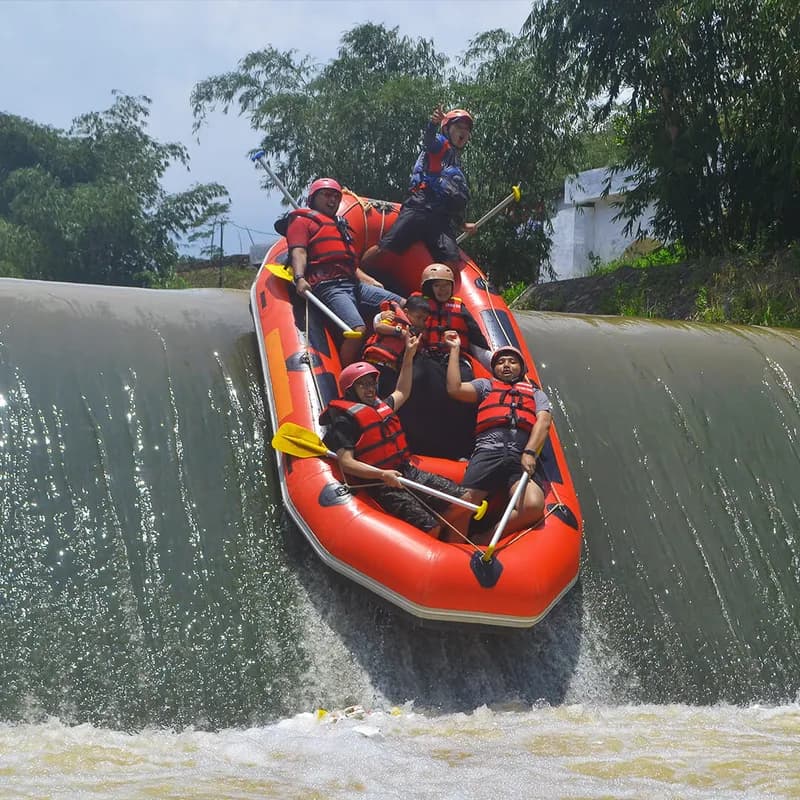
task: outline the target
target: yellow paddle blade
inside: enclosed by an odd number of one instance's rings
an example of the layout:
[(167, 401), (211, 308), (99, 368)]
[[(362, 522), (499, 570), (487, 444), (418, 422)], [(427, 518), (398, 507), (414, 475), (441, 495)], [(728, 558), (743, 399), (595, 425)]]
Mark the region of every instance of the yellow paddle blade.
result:
[(301, 458), (319, 456), (325, 456), (329, 455), (328, 449), (316, 433), (299, 425), (292, 423), (283, 423), (276, 432), (271, 440), (273, 448), (282, 452)]
[(275, 263), (267, 263), (265, 266), (270, 272), (278, 277), (291, 282), (293, 279), (293, 273), (291, 269), (288, 265)]
[[(347, 324), (337, 317), (328, 307), (312, 294), (305, 296), (307, 300), (314, 303), (319, 309), (335, 322), (337, 326), (342, 330), (344, 338), (349, 339), (361, 338), (364, 333), (349, 328)], [(280, 278), (292, 282), (293, 280), (293, 273), (290, 266), (276, 263), (267, 263), (265, 266), (271, 273)]]

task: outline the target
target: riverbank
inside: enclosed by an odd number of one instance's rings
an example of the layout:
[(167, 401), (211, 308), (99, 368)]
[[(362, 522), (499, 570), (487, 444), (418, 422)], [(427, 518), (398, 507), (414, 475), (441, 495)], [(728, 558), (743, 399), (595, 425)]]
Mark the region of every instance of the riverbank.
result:
[[(800, 328), (800, 246), (795, 245), (778, 252), (765, 255), (740, 254), (703, 260), (645, 266), (624, 265), (612, 271), (603, 271), (584, 277), (531, 285), (511, 303), (512, 309), (549, 311), (569, 313), (611, 315)], [(198, 261), (180, 265), (174, 288), (215, 287), (249, 289), (257, 271), (245, 255), (227, 256), (223, 264)]]
[(800, 248), (796, 245), (768, 255), (740, 254), (697, 261), (653, 265), (644, 267), (622, 266), (613, 271), (601, 272), (585, 277), (532, 285), (513, 302), (512, 308), (574, 313), (646, 317), (800, 328)]

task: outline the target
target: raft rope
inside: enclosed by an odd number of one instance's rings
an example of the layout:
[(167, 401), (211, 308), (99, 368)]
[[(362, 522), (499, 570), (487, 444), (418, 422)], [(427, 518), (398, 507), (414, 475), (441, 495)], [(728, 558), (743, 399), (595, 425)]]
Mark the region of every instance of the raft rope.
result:
[[(540, 521), (537, 521), (536, 526), (543, 522), (553, 513), (560, 508), (568, 508), (561, 500), (553, 482), (549, 480), (549, 487), (555, 497), (556, 502), (543, 516)], [(511, 539), (496, 548), (495, 552), (501, 551), (532, 531), (531, 527), (520, 532)], [(540, 466), (537, 460), (536, 469)]]
[[(529, 534), (559, 508), (564, 505), (561, 501), (555, 488), (551, 482), (551, 488), (556, 497), (557, 503), (550, 508), (535, 525), (519, 532), (511, 538), (496, 547), (494, 552), (498, 553), (510, 546)], [(484, 549), (474, 543), (464, 534), (460, 531), (408, 487), (404, 486), (402, 488), (409, 492), (433, 515), (468, 544), (474, 551), (483, 555)], [(349, 485), (346, 480), (342, 483), (350, 490), (386, 486), (382, 481), (365, 483), (360, 483), (356, 485)]]
[(506, 341), (496, 346), (510, 345), (512, 344), (510, 336), (503, 325), (498, 315), (495, 307), (490, 289), (490, 277), (488, 272), (484, 277), (485, 290), (488, 302), (492, 315), (505, 336)]
[(560, 505), (555, 505), (543, 515), (541, 519), (536, 522), (534, 526), (523, 530), (519, 532), (510, 539), (502, 544), (498, 544), (495, 550), (495, 553), (499, 553), (533, 531), (534, 527), (537, 527), (545, 521)]
[[(420, 496), (407, 486), (403, 485), (401, 488), (413, 495), (417, 501), (444, 525), (463, 539), (465, 543), (471, 546), (476, 552), (483, 553), (483, 550), (473, 542), (427, 503)], [(376, 482), (360, 483), (356, 486), (349, 485), (345, 480), (343, 484), (348, 490), (387, 486), (381, 481)]]
[(343, 217), (347, 217), (350, 211), (357, 206), (361, 208), (363, 216), (364, 243), (365, 249), (369, 246), (367, 239), (368, 222), (367, 217), (368, 212), (373, 209), (381, 213), (381, 224), (377, 242), (383, 237), (385, 226), (387, 212), (392, 206), (386, 201), (377, 201), (365, 198), (362, 198), (347, 187), (343, 187), (342, 192), (354, 198), (355, 202), (344, 212)]

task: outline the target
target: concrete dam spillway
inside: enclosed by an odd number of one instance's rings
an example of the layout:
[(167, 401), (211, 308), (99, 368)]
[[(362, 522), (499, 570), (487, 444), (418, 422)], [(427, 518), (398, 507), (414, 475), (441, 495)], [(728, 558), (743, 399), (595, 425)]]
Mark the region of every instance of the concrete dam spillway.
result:
[(322, 567), (280, 507), (247, 292), (213, 290), (157, 291), (2, 279), (0, 283), (0, 704), (0, 718), (13, 721), (38, 713), (127, 729), (150, 725), (216, 727), (258, 724), (320, 704), (341, 706), (373, 699), (454, 712), (486, 704), (582, 701), (709, 704), (793, 701), (800, 675), (800, 504), (796, 493), (800, 439), (800, 332), (615, 318), (526, 313), (517, 315), (548, 395), (583, 509), (585, 532), (582, 580), (544, 622), (527, 632), (422, 627)]

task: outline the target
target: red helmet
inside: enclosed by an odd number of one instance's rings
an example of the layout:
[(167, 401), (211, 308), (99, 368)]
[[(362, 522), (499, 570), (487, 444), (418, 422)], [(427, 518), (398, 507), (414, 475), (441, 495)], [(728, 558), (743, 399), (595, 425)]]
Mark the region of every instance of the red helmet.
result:
[(421, 285), (423, 288), (426, 282), (433, 280), (447, 280), (454, 284), (454, 275), (452, 269), (447, 265), (440, 263), (432, 263), (423, 270), (421, 277)]
[(500, 356), (506, 354), (513, 354), (518, 358), (521, 364), (521, 375), (526, 375), (527, 369), (525, 359), (521, 351), (515, 347), (510, 345), (506, 345), (500, 347), (493, 351), (490, 362), (491, 370), (494, 371), (496, 363)]
[(380, 374), (378, 369), (373, 365), (369, 363), (361, 361), (350, 364), (341, 371), (339, 378), (339, 386), (341, 394), (344, 395), (358, 379), (366, 375), (373, 374), (377, 376)]
[(463, 109), (454, 109), (446, 113), (445, 113), (440, 125), (442, 131), (445, 131), (448, 126), (453, 122), (458, 121), (464, 121), (468, 123), (470, 130), (472, 130), (474, 124), (474, 120), (471, 114), (467, 111)]
[(330, 189), (342, 194), (342, 187), (335, 179), (329, 178), (319, 178), (312, 183), (309, 189), (308, 196), (308, 200), (310, 203), (315, 193), (323, 189)]

